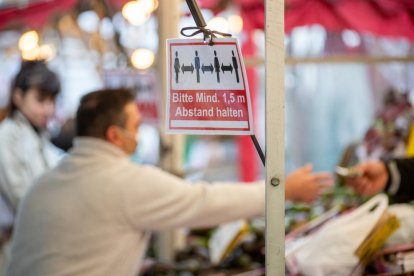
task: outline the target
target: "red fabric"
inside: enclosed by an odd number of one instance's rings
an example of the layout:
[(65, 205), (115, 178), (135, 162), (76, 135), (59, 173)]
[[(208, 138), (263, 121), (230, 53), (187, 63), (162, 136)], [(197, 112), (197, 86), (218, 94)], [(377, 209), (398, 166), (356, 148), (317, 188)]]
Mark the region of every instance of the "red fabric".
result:
[(369, 32), (385, 36), (397, 37), (398, 36), (407, 37), (414, 41), (414, 18), (413, 9), (414, 1), (404, 6), (403, 1), (394, 0), (393, 3), (384, 0), (376, 2), (364, 1), (347, 1), (342, 1), (341, 5), (336, 5), (336, 9), (338, 13), (348, 24), (349, 28), (357, 30), (361, 32)]
[(321, 1), (317, 0), (310, 0), (308, 1), (294, 1), (299, 3), (289, 5), (286, 10), (285, 17), (285, 29), (288, 33), (292, 29), (297, 26), (301, 26), (315, 24), (319, 24), (332, 31), (338, 31), (343, 29), (346, 23), (337, 13), (332, 2)]
[[(0, 30), (10, 24), (20, 23), (31, 28), (39, 28), (43, 26), (49, 19), (51, 15), (58, 13), (66, 12), (74, 7), (78, 1), (83, 1), (81, 0), (40, 0), (36, 1), (33, 1), (26, 5), (18, 6), (14, 6), (3, 8), (0, 7)], [(131, 0), (109, 0), (110, 5), (118, 10), (127, 2)]]
[[(285, 32), (290, 32), (294, 27), (315, 24), (323, 25), (328, 31), (339, 31), (345, 29), (351, 29), (361, 32), (369, 32), (380, 36), (404, 37), (414, 40), (414, 0), (335, 0), (285, 0)], [(40, 0), (23, 6), (0, 8), (0, 29), (10, 24), (20, 22), (33, 28), (41, 27), (53, 13), (68, 11), (76, 4), (77, 0)], [(244, 18), (245, 30), (264, 29), (264, 0), (198, 0), (201, 7), (209, 8), (216, 12), (220, 11), (230, 2), (239, 5)], [(119, 9), (129, 0), (109, 0), (111, 5)]]
[[(243, 20), (244, 30), (247, 31), (251, 31), (255, 29), (263, 29), (264, 27), (264, 9), (263, 5), (259, 4), (254, 4), (249, 5), (245, 5), (241, 6), (241, 12)], [(249, 0), (244, 0), (247, 1)]]
[[(414, 0), (338, 0), (334, 1), (330, 0), (285, 0), (285, 30), (288, 34), (294, 27), (315, 24), (319, 24), (323, 26), (329, 31), (340, 31), (344, 29), (352, 29), (361, 32), (369, 32), (380, 36), (405, 37), (414, 41)], [(254, 28), (264, 29), (264, 0), (232, 0), (232, 2), (240, 6), (242, 12), (246, 13), (244, 23), (247, 24), (247, 29)], [(217, 6), (224, 7), (227, 0), (198, 0), (202, 7), (207, 8), (211, 8), (218, 13)]]
[[(109, 0), (110, 5), (118, 10), (120, 10), (124, 4), (125, 4), (130, 1), (132, 0)], [(159, 2), (161, 1), (163, 0), (159, 0)]]
[(0, 29), (3, 28), (9, 24), (20, 22), (32, 28), (38, 28), (45, 24), (48, 19), (50, 14), (66, 11), (72, 8), (76, 4), (77, 0), (43, 0), (36, 2), (32, 3), (22, 6), (17, 6), (6, 8), (0, 9)]
[[(240, 177), (242, 181), (253, 181), (257, 179), (258, 173), (258, 154), (250, 137), (248, 136), (239, 136), (237, 140), (238, 142), (239, 161), (239, 165)], [(256, 69), (252, 68), (246, 68), (246, 74), (249, 84), (250, 95), (253, 112), (252, 111), (254, 117), (255, 112), (257, 88), (257, 78)], [(246, 40), (242, 46), (242, 53), (244, 57), (249, 56), (256, 56), (256, 45), (253, 40), (253, 36), (252, 32), (248, 31), (246, 33)], [(242, 15), (243, 18), (243, 12)]]

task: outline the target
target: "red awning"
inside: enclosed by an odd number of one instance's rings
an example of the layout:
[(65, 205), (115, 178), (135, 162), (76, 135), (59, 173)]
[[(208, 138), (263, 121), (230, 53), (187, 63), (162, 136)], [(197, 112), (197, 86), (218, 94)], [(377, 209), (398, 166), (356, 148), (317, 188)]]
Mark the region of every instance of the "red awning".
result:
[[(414, 41), (414, 0), (303, 0), (285, 0), (285, 31), (289, 33), (294, 27), (316, 24), (320, 24), (330, 31), (338, 31), (346, 29), (352, 29), (361, 33), (368, 32), (381, 36), (398, 37), (405, 37)], [(243, 16), (245, 16), (245, 22), (247, 28), (264, 28), (264, 0), (232, 0), (232, 2), (240, 6)], [(218, 7), (223, 7), (229, 0), (198, 0), (202, 7), (211, 9), (218, 13)]]
[[(285, 31), (290, 32), (294, 27), (315, 24), (320, 24), (330, 31), (339, 31), (345, 29), (351, 29), (361, 32), (369, 32), (380, 36), (405, 37), (414, 41), (414, 0), (297, 0), (285, 0)], [(40, 0), (35, 2), (30, 2), (26, 5), (0, 8), (0, 29), (9, 24), (20, 22), (33, 28), (40, 27), (47, 21), (51, 14), (68, 11), (76, 4), (78, 0)], [(232, 2), (239, 6), (244, 17), (246, 29), (264, 29), (264, 0), (232, 0)], [(229, 0), (198, 0), (202, 7), (211, 9), (216, 12), (225, 7)], [(118, 8), (128, 0), (110, 0), (110, 3)]]
[(37, 28), (43, 26), (47, 21), (50, 15), (55, 13), (62, 12), (69, 10), (76, 4), (77, 0), (41, 0), (43, 1), (31, 2), (25, 5), (19, 6), (13, 6), (4, 8), (0, 8), (0, 30), (10, 24), (16, 23), (21, 21), (23, 24), (33, 28)]
[[(4, 7), (0, 7), (0, 30), (12, 24), (21, 24), (25, 26), (29, 26), (31, 28), (40, 28), (47, 22), (50, 16), (64, 13), (72, 9), (80, 0), (34, 0), (24, 5), (12, 5)], [(129, 0), (109, 0), (110, 5), (118, 10)]]

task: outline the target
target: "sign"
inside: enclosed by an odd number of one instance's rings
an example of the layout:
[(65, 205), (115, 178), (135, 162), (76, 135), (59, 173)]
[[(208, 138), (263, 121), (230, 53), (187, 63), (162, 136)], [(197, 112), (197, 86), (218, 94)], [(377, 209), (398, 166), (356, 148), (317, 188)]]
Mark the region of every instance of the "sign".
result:
[(167, 133), (198, 134), (245, 135), (253, 134), (252, 114), (249, 89), (244, 64), (236, 38), (226, 38), (224, 39), (214, 39), (214, 45), (210, 46), (201, 39), (183, 39), (167, 40), (167, 102), (166, 115)]
[(111, 70), (105, 70), (103, 73), (104, 84), (106, 88), (126, 88), (131, 90), (136, 93), (136, 102), (145, 123), (156, 125), (159, 123), (160, 111), (159, 112), (160, 103), (159, 88), (157, 84), (157, 77), (154, 71), (139, 72), (134, 70), (126, 69), (115, 69)]

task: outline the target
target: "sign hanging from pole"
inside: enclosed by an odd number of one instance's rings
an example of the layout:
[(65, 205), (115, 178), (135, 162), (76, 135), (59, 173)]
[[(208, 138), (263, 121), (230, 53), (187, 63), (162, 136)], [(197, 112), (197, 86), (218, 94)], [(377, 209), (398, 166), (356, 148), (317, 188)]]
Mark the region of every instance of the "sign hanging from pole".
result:
[(253, 135), (252, 112), (249, 89), (244, 64), (236, 38), (215, 38), (212, 46), (201, 39), (177, 39), (167, 40), (167, 102), (166, 115), (167, 133), (196, 134), (245, 135)]

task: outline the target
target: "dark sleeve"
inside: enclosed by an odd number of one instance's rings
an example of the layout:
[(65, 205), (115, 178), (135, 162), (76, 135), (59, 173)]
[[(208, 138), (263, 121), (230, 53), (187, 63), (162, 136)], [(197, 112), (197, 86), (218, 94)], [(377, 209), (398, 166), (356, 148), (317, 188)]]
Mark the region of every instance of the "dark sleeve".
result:
[(398, 203), (407, 202), (414, 200), (414, 158), (406, 158), (402, 159), (394, 159), (386, 163), (388, 172), (389, 178), (388, 182), (386, 186), (385, 191), (390, 195), (394, 202)]

